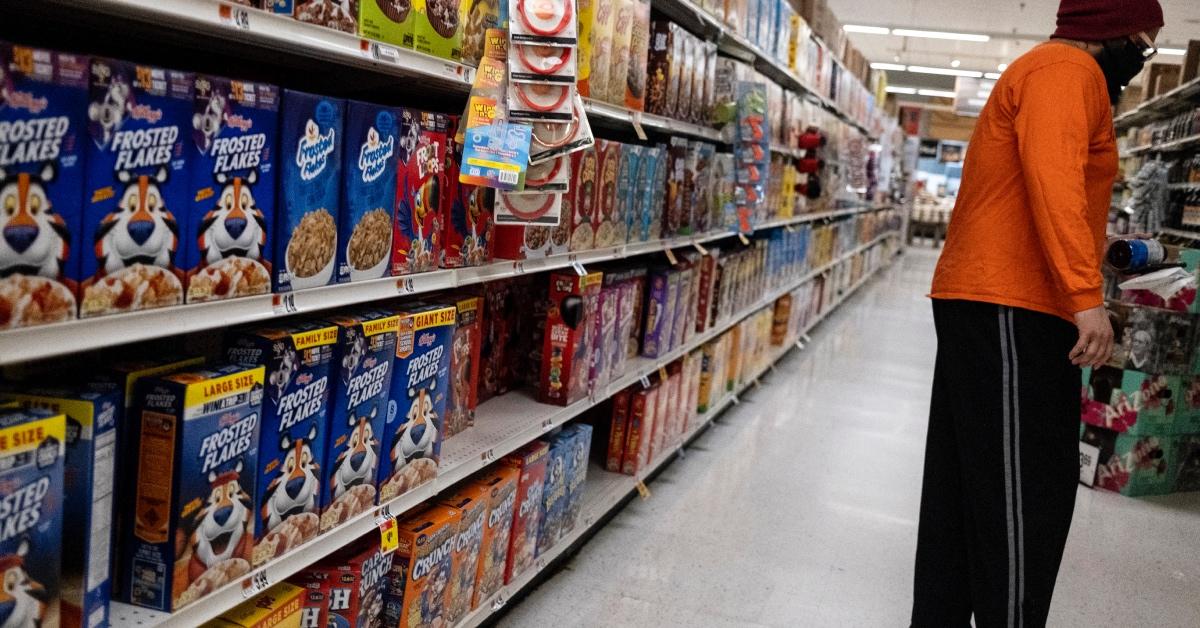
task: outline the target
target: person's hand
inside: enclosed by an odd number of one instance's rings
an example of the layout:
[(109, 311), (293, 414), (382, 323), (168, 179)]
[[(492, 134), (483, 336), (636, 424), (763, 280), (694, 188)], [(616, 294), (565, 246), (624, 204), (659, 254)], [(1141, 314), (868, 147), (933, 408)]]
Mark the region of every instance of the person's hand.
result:
[(1074, 315), (1075, 323), (1079, 332), (1079, 338), (1076, 344), (1069, 353), (1069, 358), (1075, 366), (1084, 366), (1099, 367), (1108, 361), (1112, 354), (1114, 342), (1112, 326), (1106, 309), (1102, 304), (1093, 308), (1079, 312)]

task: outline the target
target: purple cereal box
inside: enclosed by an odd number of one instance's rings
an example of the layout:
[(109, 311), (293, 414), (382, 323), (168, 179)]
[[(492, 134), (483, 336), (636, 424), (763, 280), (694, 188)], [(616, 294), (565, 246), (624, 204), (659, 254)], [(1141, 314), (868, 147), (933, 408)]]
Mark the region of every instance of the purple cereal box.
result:
[(666, 269), (656, 269), (649, 273), (644, 309), (645, 327), (642, 342), (642, 356), (656, 358), (666, 354), (670, 349), (671, 329), (670, 322), (672, 317), (667, 312), (673, 312), (673, 303), (670, 298), (670, 286), (673, 273)]

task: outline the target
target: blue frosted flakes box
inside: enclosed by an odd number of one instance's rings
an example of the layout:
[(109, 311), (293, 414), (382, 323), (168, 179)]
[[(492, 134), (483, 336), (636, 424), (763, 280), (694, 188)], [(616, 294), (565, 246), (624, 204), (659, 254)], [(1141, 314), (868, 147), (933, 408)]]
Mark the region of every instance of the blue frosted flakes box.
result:
[(537, 555), (541, 555), (553, 548), (558, 541), (562, 528), (567, 500), (566, 484), (568, 459), (574, 435), (566, 432), (560, 432), (550, 439), (544, 481), (540, 503), (540, 514), (537, 538)]
[(335, 256), (340, 204), (344, 100), (284, 89), (282, 93), (279, 134), (280, 172), (278, 176), (278, 206), (275, 217), (274, 266), (273, 288), (277, 293), (335, 283)]
[(28, 627), (59, 625), (60, 575), (61, 546), (63, 538), (65, 416), (44, 409), (0, 410), (0, 550), (0, 567), (5, 583), (4, 598), (0, 604), (0, 625)]
[(259, 433), (264, 385), (264, 368), (228, 365), (205, 370), (193, 370), (142, 379), (135, 386), (135, 407), (129, 423), (137, 432), (136, 471), (133, 500), (122, 500), (130, 523), (123, 527), (119, 573), (122, 601), (171, 613), (236, 580), (250, 571), (255, 528), (252, 497), (255, 493)]
[(209, 75), (197, 75), (194, 82), (194, 100), (190, 134), (194, 147), (191, 171), (191, 201), (185, 231), (190, 234), (184, 250), (184, 266), (188, 274), (186, 301), (199, 302), (268, 293), (271, 289), (272, 233), (275, 205), (275, 163), (279, 100), (279, 89), (273, 85), (240, 81)]
[(564, 428), (563, 433), (572, 436), (566, 459), (566, 501), (559, 538), (563, 538), (577, 526), (583, 503), (584, 485), (587, 474), (593, 427), (587, 423), (577, 422)]
[(448, 398), (451, 345), (456, 325), (456, 308), (451, 305), (420, 305), (407, 308), (400, 313), (395, 351), (395, 363), (388, 406), (387, 420), (382, 436), (382, 456), (379, 477), (381, 503), (401, 495), (434, 478), (437, 473)]
[(87, 175), (84, 196), (81, 241), (92, 253), (82, 257), (80, 317), (87, 317), (181, 304), (184, 298), (185, 272), (178, 266), (188, 235), (184, 219), (191, 207), (189, 170), (192, 148), (190, 140), (194, 74), (125, 62), (93, 58), (89, 83)]
[(326, 505), (321, 515), (320, 530), (325, 531), (373, 507), (377, 500), (377, 481), (381, 452), (381, 437), (387, 416), (399, 317), (394, 312), (375, 309), (361, 309), (326, 319), (339, 328), (332, 370), (335, 374), (329, 412), (329, 424), (325, 457), (322, 467), (321, 501)]
[(325, 455), (329, 400), (335, 374), (332, 367), (338, 335), (338, 326), (317, 321), (303, 321), (280, 327), (259, 327), (234, 330), (227, 339), (225, 357), (229, 362), (249, 367), (261, 365), (265, 367), (265, 393), (260, 431), (257, 476), (257, 494), (252, 501), (257, 519), (255, 545), (252, 562), (256, 566), (281, 555), (314, 537), (319, 530), (319, 516), (324, 504), (321, 500), (321, 468)]
[(84, 57), (0, 43), (0, 208), (0, 325), (1, 329), (62, 321), (76, 317), (80, 259), (91, 251), (80, 236), (85, 140), (83, 123), (87, 100), (88, 59)]
[(61, 613), (63, 626), (109, 626), (108, 604), (111, 590), (110, 555), (112, 545), (117, 430), (124, 410), (121, 392), (114, 387), (101, 388), (86, 386), (37, 388), (5, 393), (3, 397), (17, 401), (25, 408), (38, 408), (65, 415), (64, 522), (69, 533), (63, 536)]
[(346, 161), (338, 235), (337, 260), (337, 281), (342, 282), (380, 278), (391, 275), (392, 218), (396, 200), (396, 178), (399, 153), (396, 110), (388, 107), (349, 100), (346, 111), (345, 146)]

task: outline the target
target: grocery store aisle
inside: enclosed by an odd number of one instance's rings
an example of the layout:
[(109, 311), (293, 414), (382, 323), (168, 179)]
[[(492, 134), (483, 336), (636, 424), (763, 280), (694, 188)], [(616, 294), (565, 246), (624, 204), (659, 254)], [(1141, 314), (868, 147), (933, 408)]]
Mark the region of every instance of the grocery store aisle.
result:
[[(804, 352), (792, 352), (764, 382), (692, 444), (686, 454), (650, 483), (651, 498), (631, 502), (557, 573), (517, 605), (499, 622), (504, 628), (609, 626), (661, 628), (666, 626), (893, 627), (907, 624), (928, 399), (935, 347), (930, 308), (924, 297), (937, 254), (927, 250), (912, 250), (816, 330), (813, 343)], [(1156, 626), (1200, 626), (1200, 564), (1193, 559), (1200, 533), (1200, 498), (1195, 494), (1143, 501), (1081, 488), (1076, 518), (1049, 624), (1053, 626), (1144, 625), (1152, 615)]]

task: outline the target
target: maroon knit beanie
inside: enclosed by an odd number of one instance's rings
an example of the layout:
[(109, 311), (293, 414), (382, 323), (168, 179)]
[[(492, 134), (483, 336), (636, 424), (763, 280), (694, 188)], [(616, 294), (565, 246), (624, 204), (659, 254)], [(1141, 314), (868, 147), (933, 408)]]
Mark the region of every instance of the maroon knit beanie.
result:
[(1117, 38), (1164, 26), (1163, 10), (1157, 0), (1061, 0), (1057, 16), (1057, 29), (1052, 37), (1086, 41), (1100, 41)]

